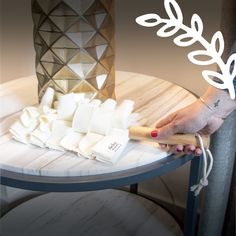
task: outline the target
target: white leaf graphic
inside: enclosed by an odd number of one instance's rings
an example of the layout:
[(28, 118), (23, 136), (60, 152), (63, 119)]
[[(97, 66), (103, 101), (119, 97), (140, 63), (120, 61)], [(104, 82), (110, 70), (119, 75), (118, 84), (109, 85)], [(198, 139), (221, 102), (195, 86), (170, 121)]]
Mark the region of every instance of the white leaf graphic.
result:
[[(183, 15), (181, 9), (175, 0), (165, 0), (164, 5), (165, 5), (165, 9), (171, 21), (172, 20), (176, 20), (180, 23), (182, 23), (183, 19)], [(172, 9), (172, 7), (174, 9), (174, 13)]]
[(136, 19), (136, 23), (145, 27), (153, 27), (157, 26), (160, 22), (160, 18), (159, 15), (151, 13), (150, 14), (146, 14), (138, 17)]
[[(215, 64), (219, 67), (219, 72), (217, 72), (206, 70), (202, 72), (204, 79), (211, 85), (217, 88), (222, 89), (227, 89), (232, 100), (236, 97), (233, 81), (236, 81), (236, 53), (232, 54), (228, 59), (226, 64), (222, 58), (222, 55), (224, 51), (224, 39), (222, 34), (219, 30), (214, 34), (210, 42), (206, 40), (203, 36), (203, 23), (201, 17), (197, 14), (193, 14), (191, 20), (191, 27), (187, 26), (183, 23), (183, 15), (181, 9), (176, 0), (164, 0), (165, 9), (169, 19), (165, 19), (160, 17), (156, 14), (150, 13), (137, 18), (136, 21), (137, 23), (146, 27), (151, 27), (156, 26), (160, 24), (165, 24), (157, 31), (157, 35), (161, 37), (169, 37), (174, 35), (180, 30), (185, 31), (181, 33), (174, 38), (174, 43), (179, 46), (184, 47), (189, 46), (197, 42), (204, 47), (202, 48), (204, 49), (192, 51), (188, 55), (189, 60), (194, 64), (204, 66), (208, 65)], [(218, 78), (218, 81), (214, 79), (214, 78)]]
[(231, 76), (232, 80), (235, 78), (236, 74), (236, 55), (235, 53), (231, 55), (228, 59), (226, 65), (227, 71)]
[[(226, 89), (227, 87), (224, 82), (224, 80), (223, 75), (219, 73), (214, 71), (213, 71), (206, 70), (202, 71), (202, 74), (205, 80), (210, 84), (215, 87), (219, 89)], [(221, 81), (223, 82), (221, 83), (220, 83), (216, 81), (212, 80), (215, 78), (216, 78)]]
[(211, 41), (211, 45), (214, 50), (221, 56), (224, 50), (224, 39), (222, 33), (219, 31), (217, 31), (213, 36)]
[(169, 22), (167, 23), (160, 28), (157, 32), (157, 35), (161, 37), (169, 37), (175, 34), (179, 29), (178, 27), (174, 26), (170, 23)]
[[(232, 99), (235, 99), (235, 96), (236, 96), (236, 88), (235, 88), (234, 83), (232, 83), (233, 85), (232, 87), (231, 90), (228, 91), (230, 92), (230, 95)], [(236, 80), (236, 77), (233, 77), (233, 79), (232, 82), (234, 82), (234, 80)], [(236, 82), (236, 81), (235, 81)]]
[(198, 40), (187, 33), (184, 34), (180, 35), (175, 38), (174, 41), (175, 44), (182, 47), (186, 47), (191, 45), (195, 43)]
[[(197, 65), (209, 65), (214, 63), (215, 61), (215, 60), (209, 52), (205, 50), (195, 50), (197, 51), (193, 51), (188, 54), (188, 57), (191, 62)], [(196, 58), (198, 55), (198, 57), (201, 56), (206, 56), (210, 58), (211, 59), (205, 60), (201, 60)]]
[(203, 23), (199, 15), (195, 14), (194, 13), (191, 19), (191, 28), (195, 31), (193, 32), (200, 34), (198, 35), (202, 35), (203, 31)]

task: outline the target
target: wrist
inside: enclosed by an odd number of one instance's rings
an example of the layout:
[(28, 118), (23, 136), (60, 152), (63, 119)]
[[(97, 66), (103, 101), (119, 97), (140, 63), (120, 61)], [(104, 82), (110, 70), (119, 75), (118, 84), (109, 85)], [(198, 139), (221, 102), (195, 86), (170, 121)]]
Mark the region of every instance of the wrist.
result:
[(236, 101), (231, 99), (229, 95), (226, 91), (214, 88), (215, 87), (210, 86), (207, 90), (199, 99), (211, 112), (213, 116), (214, 115), (223, 119), (225, 119), (236, 107)]

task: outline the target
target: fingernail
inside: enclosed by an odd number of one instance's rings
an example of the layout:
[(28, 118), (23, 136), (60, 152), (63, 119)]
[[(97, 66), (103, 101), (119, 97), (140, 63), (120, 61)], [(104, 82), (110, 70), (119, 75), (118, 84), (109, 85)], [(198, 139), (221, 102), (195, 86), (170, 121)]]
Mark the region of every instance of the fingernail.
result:
[(167, 146), (167, 144), (159, 144), (161, 148), (166, 148)]
[(196, 156), (200, 156), (202, 153), (202, 151), (200, 150), (196, 150), (195, 153)]
[(153, 130), (151, 133), (151, 137), (153, 138), (157, 138), (158, 137), (158, 133), (157, 130)]

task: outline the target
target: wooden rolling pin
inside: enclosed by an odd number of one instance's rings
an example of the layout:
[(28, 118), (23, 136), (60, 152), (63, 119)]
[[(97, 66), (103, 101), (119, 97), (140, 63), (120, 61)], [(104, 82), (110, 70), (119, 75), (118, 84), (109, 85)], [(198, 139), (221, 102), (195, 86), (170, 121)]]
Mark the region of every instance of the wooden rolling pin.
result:
[[(185, 145), (192, 144), (198, 147), (200, 146), (200, 145), (197, 138), (194, 134), (176, 134), (167, 138), (168, 139), (156, 139), (152, 137), (151, 138), (151, 133), (154, 129), (155, 128), (136, 126), (134, 126), (129, 128), (129, 138), (135, 140), (151, 141), (165, 144), (174, 145), (178, 144)], [(205, 148), (208, 148), (209, 146), (209, 136), (202, 136), (203, 143)]]

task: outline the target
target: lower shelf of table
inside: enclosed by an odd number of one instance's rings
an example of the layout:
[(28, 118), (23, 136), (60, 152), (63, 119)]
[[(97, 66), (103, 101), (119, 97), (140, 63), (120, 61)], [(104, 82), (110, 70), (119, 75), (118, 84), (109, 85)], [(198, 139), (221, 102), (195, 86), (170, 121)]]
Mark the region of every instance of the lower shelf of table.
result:
[(47, 236), (52, 235), (62, 236), (69, 235), (71, 236), (76, 235), (90, 236), (97, 235), (118, 235), (122, 236), (139, 235), (156, 235), (175, 236), (182, 235), (181, 229), (175, 221), (167, 212), (157, 205), (150, 201), (139, 196), (118, 190), (103, 190), (103, 191), (76, 193), (49, 193), (33, 199), (20, 205), (12, 210), (1, 219), (1, 235), (19, 235), (23, 236), (30, 235), (34, 236), (43, 235)]

